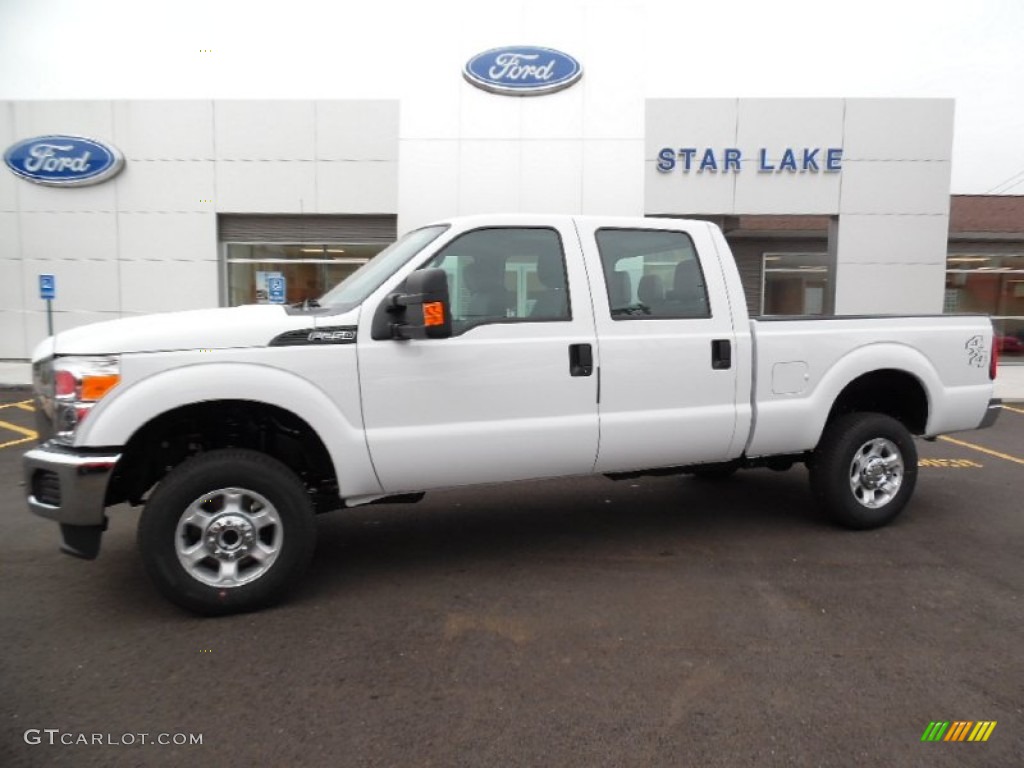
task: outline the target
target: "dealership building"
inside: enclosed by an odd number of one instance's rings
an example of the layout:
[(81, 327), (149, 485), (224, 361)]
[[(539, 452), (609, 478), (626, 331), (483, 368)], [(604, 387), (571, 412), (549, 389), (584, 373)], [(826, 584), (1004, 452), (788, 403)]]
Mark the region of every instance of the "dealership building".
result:
[[(25, 359), (47, 332), (46, 304), (40, 297), (40, 274), (55, 278), (55, 330), (144, 313), (316, 298), (409, 229), (456, 215), (499, 212), (705, 217), (721, 226), (735, 253), (752, 315), (923, 314), (981, 312), (996, 316), (1005, 361), (1024, 354), (1024, 197), (950, 196), (954, 103), (946, 99), (875, 99), (647, 98), (623, 84), (613, 70), (582, 60), (583, 76), (528, 97), (475, 81), (469, 66), (428, 95), (366, 100), (0, 101), (0, 145), (9, 150), (0, 177), (0, 359)], [(91, 184), (62, 184), (107, 151), (112, 166)]]

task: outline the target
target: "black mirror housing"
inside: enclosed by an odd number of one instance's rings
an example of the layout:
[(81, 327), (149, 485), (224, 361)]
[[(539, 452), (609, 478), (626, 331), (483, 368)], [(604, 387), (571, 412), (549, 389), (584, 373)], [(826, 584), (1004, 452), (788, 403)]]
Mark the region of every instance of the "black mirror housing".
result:
[(372, 338), (376, 340), (393, 339), (420, 339), (449, 338), (452, 332), (449, 291), (446, 272), (438, 268), (416, 270), (406, 278), (399, 291), (388, 296), (377, 309), (372, 326)]

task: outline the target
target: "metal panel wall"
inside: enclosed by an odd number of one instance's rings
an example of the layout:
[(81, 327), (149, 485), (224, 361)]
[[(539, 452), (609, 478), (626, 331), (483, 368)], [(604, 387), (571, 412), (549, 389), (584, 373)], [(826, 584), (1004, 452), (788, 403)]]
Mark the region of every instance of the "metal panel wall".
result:
[(352, 243), (391, 243), (397, 239), (397, 215), (255, 215), (223, 214), (218, 216), (218, 238), (220, 242), (315, 243), (347, 242)]

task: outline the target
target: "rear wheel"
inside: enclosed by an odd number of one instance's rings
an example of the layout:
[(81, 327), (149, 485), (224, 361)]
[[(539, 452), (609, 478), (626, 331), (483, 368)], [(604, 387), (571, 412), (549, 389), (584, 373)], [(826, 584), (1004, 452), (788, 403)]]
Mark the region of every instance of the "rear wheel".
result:
[(840, 417), (827, 427), (814, 453), (810, 468), (812, 490), (833, 520), (850, 529), (868, 529), (883, 526), (896, 517), (910, 499), (916, 483), (918, 458), (913, 438), (904, 425), (892, 417), (876, 413), (856, 413)]
[(249, 450), (225, 449), (198, 455), (173, 470), (154, 492), (139, 521), (138, 540), (146, 570), (164, 596), (184, 608), (203, 614), (224, 614), (257, 609), (278, 600), (299, 577), (311, 558), (316, 537), (313, 507), (301, 481), (290, 469), (272, 457)]

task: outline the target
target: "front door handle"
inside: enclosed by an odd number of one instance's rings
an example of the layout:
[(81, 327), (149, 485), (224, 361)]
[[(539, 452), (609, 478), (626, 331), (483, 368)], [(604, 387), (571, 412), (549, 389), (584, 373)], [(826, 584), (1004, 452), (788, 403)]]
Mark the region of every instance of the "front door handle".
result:
[(593, 354), (591, 345), (586, 343), (579, 344), (570, 344), (569, 350), (570, 376), (590, 376), (593, 372)]
[(711, 341), (712, 351), (712, 369), (719, 370), (730, 369), (732, 364), (731, 341), (727, 339), (717, 339)]

